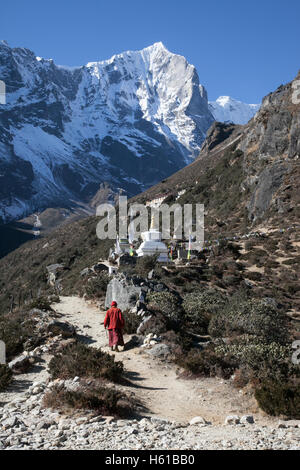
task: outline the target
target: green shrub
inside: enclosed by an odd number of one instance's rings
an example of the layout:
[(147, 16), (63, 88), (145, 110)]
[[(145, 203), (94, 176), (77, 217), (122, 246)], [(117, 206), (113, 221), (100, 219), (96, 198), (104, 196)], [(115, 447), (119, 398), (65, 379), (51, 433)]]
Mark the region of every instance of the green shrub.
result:
[(28, 310), (35, 309), (35, 308), (40, 310), (47, 311), (52, 311), (51, 305), (49, 299), (45, 297), (38, 297), (35, 299), (27, 306)]
[(114, 356), (108, 354), (99, 349), (93, 348), (78, 342), (67, 346), (62, 351), (62, 352), (54, 356), (49, 363), (49, 370), (53, 379), (60, 378), (64, 379), (73, 378), (76, 376), (83, 377), (104, 378), (115, 382), (121, 380), (123, 372), (123, 364), (120, 362), (115, 362)]
[(278, 242), (277, 240), (273, 239), (268, 239), (264, 240), (263, 244), (266, 249), (271, 252), (275, 252), (277, 250)]
[(268, 259), (265, 263), (262, 263), (262, 267), (264, 265), (269, 268), (273, 270), (279, 267), (279, 263), (273, 260)]
[(123, 332), (126, 334), (135, 334), (137, 329), (139, 326), (142, 320), (142, 318), (135, 313), (134, 313), (129, 310), (125, 310), (124, 312), (123, 310), (123, 315), (125, 322), (125, 326)]
[(191, 335), (186, 334), (186, 332), (180, 330), (176, 332), (173, 330), (169, 330), (161, 335), (163, 343), (167, 344), (175, 355), (176, 357), (180, 355), (184, 352), (190, 351), (194, 344)]
[(10, 383), (11, 383), (13, 374), (12, 373), (11, 369), (6, 365), (2, 364), (0, 364), (0, 391), (1, 391), (5, 390)]
[(106, 387), (100, 384), (90, 384), (86, 387), (82, 386), (78, 391), (72, 391), (60, 386), (55, 386), (46, 393), (43, 399), (43, 406), (54, 409), (63, 409), (65, 410), (69, 408), (78, 410), (82, 409), (91, 410), (95, 410), (103, 415), (126, 416), (131, 414), (131, 405), (125, 395), (117, 390)]
[(248, 375), (260, 381), (271, 380), (277, 381), (286, 380), (295, 373), (295, 367), (291, 362), (292, 351), (290, 346), (286, 346), (276, 343), (261, 343), (259, 337), (240, 337), (228, 345), (216, 346), (216, 353), (220, 355), (229, 355), (235, 358), (235, 359), (244, 370), (252, 371)]
[(252, 250), (253, 248), (257, 243), (257, 241), (251, 240), (247, 240), (245, 243), (245, 250), (248, 251)]
[(228, 379), (233, 373), (238, 366), (238, 362), (229, 355), (225, 356), (217, 354), (213, 346), (210, 346), (201, 351), (193, 349), (186, 353), (177, 356), (176, 361), (177, 364), (193, 374), (200, 376), (219, 376)]
[(293, 264), (299, 265), (300, 260), (300, 256), (294, 256), (296, 257), (292, 258), (282, 261), (282, 263), (289, 266), (290, 265), (295, 265)]
[(160, 312), (153, 309), (151, 309), (150, 313), (152, 314), (151, 318), (143, 325), (143, 330), (142, 328), (141, 334), (146, 335), (150, 333), (151, 333), (155, 334), (159, 336), (167, 331), (170, 327), (168, 319)]
[(189, 327), (191, 327), (195, 333), (206, 334), (209, 322), (211, 318), (225, 303), (225, 296), (217, 290), (205, 290), (201, 291), (186, 294), (183, 298), (183, 307), (185, 314), (185, 320)]
[(263, 342), (271, 342), (286, 343), (289, 337), (287, 325), (287, 319), (285, 314), (276, 309), (274, 306), (265, 300), (247, 299), (240, 299), (239, 296), (233, 296), (231, 300), (224, 306), (223, 310), (212, 317), (208, 329), (210, 335), (214, 337), (226, 337), (234, 335), (240, 335), (247, 334), (261, 337)]
[(21, 321), (16, 320), (3, 318), (0, 322), (0, 338), (5, 342), (6, 348), (6, 352), (8, 360), (11, 360), (15, 356), (23, 351), (23, 343), (24, 339), (22, 333)]
[(106, 294), (107, 286), (110, 280), (110, 276), (105, 272), (102, 272), (97, 275), (97, 277), (93, 277), (89, 278), (85, 285), (85, 288), (84, 288), (87, 298), (90, 299), (98, 298), (102, 297)]
[(287, 282), (284, 287), (286, 288), (287, 292), (291, 295), (293, 295), (300, 291), (300, 287), (298, 282)]
[(59, 295), (55, 294), (51, 294), (53, 295), (49, 295), (48, 298), (49, 302), (52, 303), (60, 303), (60, 299)]
[(273, 416), (284, 415), (290, 418), (300, 419), (300, 389), (299, 384), (283, 383), (268, 381), (255, 390), (255, 397), (261, 409), (268, 414)]
[(161, 312), (165, 317), (172, 321), (178, 322), (182, 320), (183, 313), (179, 296), (171, 292), (152, 292), (147, 295), (146, 300), (150, 307)]
[(151, 255), (153, 256), (148, 256), (138, 257), (134, 270), (137, 275), (144, 277), (146, 277), (151, 270), (154, 269), (157, 263), (158, 255)]
[(24, 351), (24, 343), (30, 338), (34, 341), (34, 328), (33, 323), (29, 320), (25, 321), (26, 315), (24, 312), (14, 312), (0, 317), (0, 338), (5, 342), (7, 359), (9, 360), (13, 359), (17, 355)]
[(247, 272), (247, 278), (253, 281), (261, 281), (262, 277), (262, 274), (261, 273), (256, 271), (251, 271), (253, 272), (249, 271), (251, 272)]
[(226, 287), (227, 286), (235, 286), (239, 284), (241, 282), (242, 278), (238, 275), (223, 274), (223, 281)]

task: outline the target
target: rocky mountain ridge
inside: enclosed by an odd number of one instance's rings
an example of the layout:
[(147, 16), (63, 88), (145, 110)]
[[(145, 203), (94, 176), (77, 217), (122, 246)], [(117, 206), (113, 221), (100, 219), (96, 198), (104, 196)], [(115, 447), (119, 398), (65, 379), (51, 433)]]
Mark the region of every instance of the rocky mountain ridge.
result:
[[(178, 195), (180, 191), (187, 190), (176, 202), (201, 202), (205, 204), (208, 215), (205, 226), (211, 226), (210, 219), (222, 219), (227, 226), (228, 232), (232, 234), (232, 229), (239, 232), (245, 227), (265, 222), (282, 227), (299, 220), (299, 196), (297, 192), (297, 180), (299, 176), (300, 134), (300, 105), (293, 103), (293, 83), (299, 79), (299, 74), (293, 82), (280, 86), (277, 90), (264, 98), (261, 107), (254, 117), (245, 126), (226, 123), (214, 123), (208, 132), (198, 158), (191, 164), (142, 194), (133, 199), (143, 201), (154, 199), (157, 194), (166, 194), (170, 199)], [(229, 214), (233, 224), (226, 219)]]
[(92, 63), (79, 67), (57, 66), (52, 59), (42, 59), (26, 48), (11, 48), (4, 40), (0, 44), (0, 79), (6, 83), (6, 104), (0, 104), (0, 221), (7, 222), (50, 208), (77, 209), (78, 204), (94, 202), (103, 198), (102, 185), (107, 184), (114, 195), (121, 190), (132, 196), (144, 190), (193, 161), (198, 154), (208, 129), (216, 117), (223, 120), (244, 120), (246, 115), (252, 118), (252, 112), (239, 111), (233, 116), (231, 112), (232, 104), (244, 109), (247, 105), (231, 100), (230, 109), (223, 105), (223, 114), (215, 113), (212, 103), (208, 104), (207, 92), (200, 82), (196, 69), (182, 56), (169, 52), (160, 41), (140, 51), (129, 51), (115, 55), (111, 59)]
[(134, 195), (192, 161), (198, 152), (213, 118), (208, 108), (206, 91), (200, 83), (196, 68), (189, 64), (184, 57), (169, 52), (160, 42), (140, 51), (129, 51), (114, 56), (109, 60), (89, 63), (85, 66), (74, 69), (55, 65), (54, 61), (36, 57), (32, 51), (24, 48), (11, 48), (3, 41), (0, 45), (0, 78), (6, 83), (6, 104), (0, 105), (1, 132), (0, 136), (1, 148), (0, 162), (1, 174), (1, 214), (2, 221), (18, 218), (39, 208), (74, 205), (76, 200), (87, 202), (97, 193), (101, 183), (108, 182), (116, 193), (120, 187), (130, 195)]

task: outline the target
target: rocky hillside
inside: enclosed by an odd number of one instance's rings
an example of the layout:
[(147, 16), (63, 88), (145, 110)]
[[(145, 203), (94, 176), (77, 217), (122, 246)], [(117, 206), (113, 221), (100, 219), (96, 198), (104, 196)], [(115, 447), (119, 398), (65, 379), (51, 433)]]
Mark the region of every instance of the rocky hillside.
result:
[[(164, 418), (182, 412), (182, 405), (169, 397), (175, 392), (176, 397), (191, 396), (196, 408), (185, 407), (180, 419), (205, 426), (205, 443), (199, 445), (193, 438), (193, 431), (175, 433), (171, 446), (186, 445), (190, 448), (295, 448), (298, 422), (291, 422), (291, 431), (283, 431), (290, 424), (261, 420), (261, 410), (268, 415), (293, 419), (300, 417), (299, 366), (291, 360), (293, 353), (292, 343), (300, 338), (299, 251), (299, 214), (297, 184), (299, 177), (299, 106), (291, 103), (291, 83), (266, 97), (259, 112), (246, 126), (216, 123), (211, 128), (195, 162), (134, 200), (145, 202), (163, 193), (169, 202), (189, 203), (204, 202), (206, 210), (206, 232), (204, 249), (188, 261), (184, 260), (163, 266), (151, 258), (125, 257), (119, 267), (120, 273), (112, 279), (104, 272), (102, 259), (107, 259), (111, 241), (101, 242), (96, 235), (97, 217), (92, 217), (63, 226), (44, 238), (29, 242), (0, 260), (0, 334), (8, 346), (10, 367), (0, 366), (0, 381), (5, 389), (1, 399), (8, 402), (15, 391), (18, 370), (11, 376), (11, 367), (23, 359), (28, 366), (22, 380), (28, 382), (32, 369), (32, 361), (47, 364), (52, 380), (34, 376), (29, 393), (35, 394), (28, 404), (18, 395), (13, 403), (4, 407), (5, 416), (1, 419), (3, 447), (55, 448), (75, 446), (74, 419), (69, 419), (56, 426), (57, 413), (68, 414), (80, 409), (88, 426), (82, 426), (83, 434), (94, 429), (96, 440), (104, 438), (104, 447), (114, 446), (115, 442), (102, 416), (119, 413), (125, 387), (103, 390), (102, 382), (94, 382), (102, 373), (102, 360), (110, 361), (103, 371), (110, 375), (116, 368), (123, 374), (123, 366), (115, 364), (102, 350), (92, 350), (94, 341), (102, 340), (101, 349), (106, 343), (105, 332), (99, 333), (99, 312), (96, 308), (92, 318), (88, 315), (85, 300), (92, 299), (104, 306), (104, 297), (112, 283), (119, 282), (123, 290), (128, 287), (129, 305), (123, 309), (126, 320), (126, 334), (135, 335), (127, 342), (129, 351), (121, 354), (128, 380), (142, 379), (144, 384), (132, 398), (138, 411), (140, 402), (157, 415)], [(137, 437), (132, 445), (146, 445), (139, 415), (138, 421), (121, 421)], [(42, 422), (37, 443), (28, 433), (36, 407)], [(70, 330), (65, 319), (80, 328), (73, 344), (64, 341), (60, 328)], [(58, 300), (58, 293), (61, 301), (58, 305), (58, 325), (49, 304)], [(263, 439), (263, 444), (248, 428), (254, 422)], [(83, 437), (82, 446), (94, 448), (98, 443)], [(244, 427), (224, 432), (223, 423)], [(110, 408), (104, 407), (102, 396), (107, 393)], [(166, 380), (169, 387), (164, 386), (159, 399), (157, 391)], [(86, 383), (87, 363), (93, 366)], [(156, 436), (168, 445), (165, 433)], [(10, 429), (17, 429), (18, 436), (8, 434)], [(47, 323), (48, 314), (51, 326), (50, 335)], [(97, 404), (91, 415), (91, 402)], [(62, 347), (60, 352), (51, 349), (57, 346)], [(65, 432), (57, 435), (61, 425)], [(166, 387), (170, 395), (164, 394)]]
[(299, 220), (299, 193), (297, 189), (300, 169), (300, 105), (292, 103), (292, 82), (281, 86), (275, 91), (264, 98), (260, 109), (253, 119), (245, 126), (214, 123), (209, 131), (198, 158), (190, 165), (138, 196), (133, 200), (145, 201), (153, 199), (158, 195), (168, 195), (170, 201), (176, 197), (181, 190), (186, 192), (176, 201), (180, 203), (196, 202), (205, 203), (207, 235), (217, 233), (240, 233), (251, 227), (262, 225), (285, 228)]
[[(258, 252), (251, 255), (251, 247), (245, 247), (245, 240), (240, 246), (247, 265), (245, 275), (239, 276), (240, 282), (244, 279), (251, 282), (251, 277), (262, 278), (255, 283), (257, 290), (270, 293), (270, 283), (277, 287), (280, 300), (290, 308), (297, 306), (300, 301), (296, 296), (298, 279), (297, 266), (299, 243), (298, 237), (299, 217), (299, 193), (297, 189), (299, 178), (299, 106), (291, 103), (292, 88), (290, 82), (266, 97), (259, 112), (246, 126), (216, 123), (211, 127), (199, 157), (190, 165), (132, 200), (142, 202), (152, 200), (159, 194), (168, 196), (168, 202), (188, 203), (199, 202), (205, 204), (205, 241), (246, 234), (258, 230), (269, 238), (256, 243)], [(1, 283), (1, 300), (3, 306), (9, 307), (11, 293), (16, 303), (19, 295), (27, 297), (32, 289), (36, 295), (39, 288), (47, 287), (46, 266), (57, 263), (63, 263), (66, 290), (80, 280), (79, 271), (95, 263), (102, 256), (106, 256), (109, 243), (105, 244), (96, 238), (96, 218), (92, 217), (80, 222), (64, 226), (43, 239), (29, 242), (0, 261)], [(222, 249), (215, 259), (217, 265), (219, 257), (223, 264)], [(210, 284), (212, 272), (204, 276)], [(248, 272), (253, 269), (260, 273), (253, 275)], [(25, 270), (23, 262), (24, 258), (29, 264)], [(179, 191), (185, 192), (177, 198)]]
[(121, 188), (131, 195), (136, 194), (191, 162), (198, 153), (207, 131), (214, 119), (208, 108), (207, 95), (194, 66), (189, 64), (184, 57), (169, 52), (161, 42), (140, 51), (129, 51), (114, 56), (108, 60), (89, 63), (85, 66), (72, 68), (59, 66), (52, 61), (36, 57), (32, 51), (24, 48), (10, 48), (3, 40), (0, 44), (0, 78), (6, 83), (6, 104), (0, 105), (0, 216), (2, 221), (8, 221), (47, 207), (74, 206), (74, 201), (90, 201), (98, 191), (101, 183), (107, 182), (115, 192)]

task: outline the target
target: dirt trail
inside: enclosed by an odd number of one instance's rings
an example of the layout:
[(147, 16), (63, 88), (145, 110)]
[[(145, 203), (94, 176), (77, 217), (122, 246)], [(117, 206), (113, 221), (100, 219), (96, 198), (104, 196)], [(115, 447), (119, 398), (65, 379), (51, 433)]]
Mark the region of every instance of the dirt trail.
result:
[[(131, 383), (127, 390), (134, 393), (148, 411), (144, 414), (185, 423), (196, 416), (201, 416), (215, 424), (222, 424), (226, 416), (232, 414), (255, 414), (256, 423), (269, 424), (270, 419), (262, 416), (257, 411), (256, 405), (251, 397), (236, 390), (226, 381), (214, 378), (191, 380), (177, 378), (176, 367), (169, 363), (160, 361), (154, 358), (141, 348), (136, 347), (116, 354), (116, 359), (123, 361), (126, 371)], [(63, 318), (78, 327), (78, 335), (91, 346), (100, 347), (109, 352), (106, 333), (103, 326), (105, 312), (101, 312), (96, 306), (77, 297), (61, 297), (61, 302), (52, 306), (63, 315)], [(129, 340), (130, 336), (125, 337), (125, 342)]]

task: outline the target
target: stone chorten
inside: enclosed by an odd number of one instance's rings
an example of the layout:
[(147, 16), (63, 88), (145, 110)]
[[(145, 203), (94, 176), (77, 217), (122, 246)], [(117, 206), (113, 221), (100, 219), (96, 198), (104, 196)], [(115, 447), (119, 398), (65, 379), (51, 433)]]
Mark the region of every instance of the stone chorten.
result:
[(150, 256), (159, 254), (158, 261), (161, 262), (168, 262), (168, 249), (164, 242), (161, 242), (162, 234), (159, 230), (154, 227), (154, 216), (152, 216), (150, 230), (145, 232), (142, 232), (141, 236), (143, 241), (137, 251), (138, 256)]

